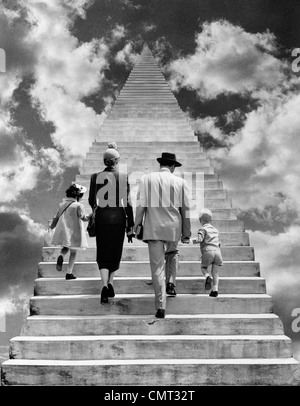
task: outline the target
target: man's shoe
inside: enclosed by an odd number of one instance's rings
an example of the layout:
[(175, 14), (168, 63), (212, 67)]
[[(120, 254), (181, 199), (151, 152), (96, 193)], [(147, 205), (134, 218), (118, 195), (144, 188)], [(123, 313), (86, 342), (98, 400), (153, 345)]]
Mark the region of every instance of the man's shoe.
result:
[(173, 296), (177, 296), (176, 295), (175, 287), (173, 283), (168, 283), (166, 289), (167, 296), (168, 295)]
[(165, 318), (165, 309), (158, 309), (155, 315), (156, 318)]
[(75, 275), (71, 273), (69, 275), (67, 272), (66, 276), (66, 280), (68, 280), (77, 279)]
[(209, 290), (211, 289), (212, 279), (209, 275), (206, 279), (205, 284), (205, 290)]
[(101, 295), (100, 303), (108, 303), (108, 288), (109, 287), (105, 286), (102, 288)]
[(217, 297), (218, 295), (218, 291), (211, 291), (209, 295), (211, 297)]
[(113, 284), (108, 283), (108, 297), (109, 297), (113, 298), (115, 295), (114, 289), (112, 285)]
[(61, 255), (59, 255), (57, 259), (56, 268), (56, 270), (60, 272), (61, 270), (62, 272), (63, 260), (63, 256)]

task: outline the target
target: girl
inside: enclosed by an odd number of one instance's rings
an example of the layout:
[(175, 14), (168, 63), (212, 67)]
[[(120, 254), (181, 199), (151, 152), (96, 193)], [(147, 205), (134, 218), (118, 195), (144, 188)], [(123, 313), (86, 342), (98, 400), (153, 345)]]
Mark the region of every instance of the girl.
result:
[(70, 255), (66, 275), (66, 280), (76, 279), (73, 272), (77, 251), (78, 248), (87, 248), (88, 246), (84, 227), (83, 226), (83, 221), (88, 221), (90, 216), (86, 216), (85, 213), (84, 206), (79, 202), (87, 188), (78, 184), (72, 184), (66, 191), (66, 196), (60, 204), (53, 220), (57, 222), (52, 240), (52, 244), (62, 246), (61, 252), (57, 259), (56, 270), (61, 272), (63, 264), (64, 257), (70, 250)]

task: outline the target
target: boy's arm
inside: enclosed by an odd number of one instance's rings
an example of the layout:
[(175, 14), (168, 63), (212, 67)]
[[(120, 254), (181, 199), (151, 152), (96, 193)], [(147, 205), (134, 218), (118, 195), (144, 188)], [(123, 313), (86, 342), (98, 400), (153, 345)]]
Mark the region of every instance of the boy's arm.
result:
[(204, 240), (205, 236), (205, 230), (206, 229), (202, 228), (198, 230), (197, 234), (197, 238), (193, 238), (192, 240), (193, 244), (201, 243)]

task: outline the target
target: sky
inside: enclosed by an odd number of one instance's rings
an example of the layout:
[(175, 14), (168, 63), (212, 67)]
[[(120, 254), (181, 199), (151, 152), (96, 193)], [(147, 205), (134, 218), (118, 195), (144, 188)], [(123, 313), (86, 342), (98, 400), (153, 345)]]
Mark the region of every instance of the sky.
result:
[[(28, 299), (32, 294), (47, 221), (52, 217), (68, 186), (74, 179), (82, 162), (143, 47), (144, 41), (148, 44), (194, 130), (229, 192), (240, 219), (244, 221), (256, 258), (260, 262), (262, 275), (267, 281), (267, 292), (274, 298), (274, 310), (283, 320), (286, 334), (292, 338), (295, 350), (300, 353), (300, 333), (292, 330), (293, 310), (300, 307), (299, 237), (300, 225), (300, 76), (294, 50), (300, 47), (300, 4), (297, 0), (153, 0), (0, 0), (0, 47), (6, 53), (6, 72), (0, 73), (0, 231), (0, 309), (10, 320), (15, 315), (18, 324), (20, 312), (28, 313)], [(6, 345), (9, 335), (0, 333), (0, 345)]]

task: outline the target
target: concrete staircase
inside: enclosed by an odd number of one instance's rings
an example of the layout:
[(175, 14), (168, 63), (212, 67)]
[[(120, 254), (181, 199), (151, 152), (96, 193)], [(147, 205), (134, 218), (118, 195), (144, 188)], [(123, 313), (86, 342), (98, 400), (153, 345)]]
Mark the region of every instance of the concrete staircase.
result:
[[(300, 379), (299, 363), (293, 358), (291, 340), (284, 334), (282, 322), (272, 311), (272, 298), (266, 292), (266, 280), (260, 276), (260, 269), (242, 222), (238, 220), (230, 198), (212, 164), (200, 146), (168, 86), (149, 49), (145, 46), (141, 57), (133, 69), (99, 135), (99, 141), (93, 143), (76, 178), (77, 182), (89, 186), (90, 173), (103, 169), (102, 156), (108, 141), (117, 141), (121, 155), (120, 165), (129, 173), (133, 202), (140, 175), (159, 168), (156, 158), (164, 151), (174, 152), (183, 164), (175, 173), (186, 178), (189, 184), (193, 206), (192, 215), (193, 236), (197, 232), (199, 222), (197, 217), (199, 206), (212, 208), (215, 226), (220, 230), (224, 265), (220, 271), (219, 298), (210, 298), (204, 288), (204, 280), (200, 271), (201, 259), (198, 245), (180, 246), (180, 262), (176, 288), (178, 297), (168, 297), (166, 319), (156, 319), (147, 248), (145, 243), (135, 240), (134, 244), (125, 243), (121, 265), (115, 280), (116, 296), (105, 305), (99, 303), (101, 283), (95, 259), (95, 239), (89, 239), (90, 247), (86, 250), (79, 251), (75, 268), (78, 280), (68, 281), (54, 269), (59, 248), (44, 247), (34, 286), (34, 295), (30, 301), (30, 313), (19, 336), (10, 341), (10, 359), (2, 364), (2, 385), (169, 385), (299, 385)], [(83, 201), (88, 212), (87, 195)]]

